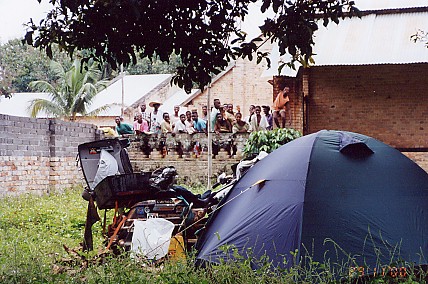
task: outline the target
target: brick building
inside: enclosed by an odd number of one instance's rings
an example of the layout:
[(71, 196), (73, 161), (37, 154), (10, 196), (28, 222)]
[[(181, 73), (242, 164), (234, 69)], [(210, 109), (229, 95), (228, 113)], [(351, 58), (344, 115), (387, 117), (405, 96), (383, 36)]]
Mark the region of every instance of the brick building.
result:
[[(253, 61), (240, 59), (234, 62), (214, 79), (209, 89), (180, 96), (179, 105), (200, 110), (207, 102), (207, 96), (210, 91), (211, 100), (218, 97), (222, 103), (233, 103), (246, 116), (249, 104), (262, 105), (271, 105), (283, 80), (291, 86), (292, 127), (309, 134), (322, 129), (343, 130), (361, 133), (378, 139), (398, 149), (415, 161), (428, 172), (428, 96), (427, 92), (428, 50), (423, 43), (414, 43), (409, 38), (419, 29), (428, 29), (428, 7), (366, 11), (361, 18), (344, 19), (339, 25), (330, 25), (317, 31), (314, 52), (315, 65), (305, 69), (301, 68), (282, 76), (276, 76), (277, 65), (273, 64), (270, 77), (266, 72), (266, 63), (257, 64)], [(79, 176), (74, 167), (75, 147), (80, 143), (96, 139), (99, 135), (95, 127), (90, 125), (65, 123), (55, 120), (39, 120), (1, 115), (0, 164), (2, 171), (0, 182), (4, 192), (18, 192), (29, 188), (38, 191), (44, 191), (56, 187), (66, 186)], [(163, 158), (145, 159), (136, 147), (132, 156), (136, 168), (144, 169), (149, 166), (159, 166), (172, 163), (203, 167), (203, 161), (188, 157), (167, 159)], [(154, 98), (164, 101), (172, 97), (168, 77), (147, 91), (140, 90), (134, 100), (128, 104), (136, 110), (141, 99), (148, 101)], [(227, 164), (226, 159), (220, 155), (218, 161), (219, 170)], [(269, 45), (264, 45), (262, 51), (272, 51), (272, 57), (276, 54)], [(23, 127), (29, 131), (24, 138), (19, 132)], [(99, 121), (88, 121), (99, 126), (104, 124)], [(120, 91), (114, 91), (113, 96), (120, 96)], [(113, 121), (112, 115), (105, 123)], [(275, 64), (275, 57), (270, 59)], [(171, 150), (171, 156), (176, 154)], [(231, 162), (236, 162), (235, 156)]]
[[(210, 102), (211, 106), (214, 98), (219, 98), (221, 103), (233, 103), (235, 111), (239, 109), (243, 116), (248, 115), (248, 110), (250, 105), (272, 105), (272, 85), (268, 82), (273, 77), (265, 77), (264, 73), (267, 68), (266, 62), (257, 63), (246, 59), (239, 59), (234, 62), (224, 71), (214, 78), (212, 81), (211, 87), (206, 89), (202, 92), (200, 91), (191, 96), (183, 102), (183, 105), (190, 109), (196, 109), (200, 111), (202, 106), (207, 105), (208, 89), (210, 92)], [(264, 52), (270, 50), (273, 46), (266, 45)]]
[(398, 149), (411, 158), (428, 171), (428, 95), (427, 91), (428, 51), (423, 43), (414, 43), (410, 39), (417, 29), (428, 26), (428, 7), (384, 10), (364, 12), (362, 18), (348, 19), (328, 31), (322, 30), (315, 45), (315, 65), (305, 69), (301, 68), (295, 77), (281, 76), (274, 76), (274, 94), (276, 94), (278, 84), (285, 80), (292, 86), (293, 115), (298, 117), (305, 134), (313, 133), (323, 129), (343, 130), (361, 133), (378, 139)]
[[(428, 95), (425, 87), (428, 82), (426, 75), (428, 71), (428, 64), (401, 64), (398, 65), (330, 66), (310, 68), (305, 75), (308, 81), (308, 88), (309, 92), (306, 98), (305, 103), (307, 113), (304, 127), (306, 133), (312, 133), (322, 129), (340, 129), (363, 133), (383, 141), (396, 148), (428, 148)], [(340, 76), (340, 81), (332, 79)]]
[[(394, 147), (401, 149), (424, 150), (428, 149), (428, 95), (426, 90), (428, 65), (428, 52), (423, 44), (411, 42), (410, 38), (417, 28), (428, 26), (428, 8), (411, 8), (407, 9), (384, 10), (367, 12), (361, 19), (347, 19), (343, 26), (339, 25), (327, 33), (320, 35), (319, 45), (315, 44), (315, 59), (316, 65), (306, 69), (301, 68), (297, 76), (292, 79), (296, 98), (301, 98), (297, 110), (302, 118), (304, 133), (312, 133), (322, 129), (339, 129), (358, 132), (374, 137)], [(372, 30), (369, 34), (360, 31), (369, 24)], [(335, 42), (329, 45), (324, 43), (334, 37)], [(273, 81), (281, 81), (280, 77)]]
[[(211, 98), (220, 98), (221, 102), (231, 102), (240, 107), (245, 116), (249, 104), (270, 105), (278, 92), (281, 82), (286, 81), (291, 88), (292, 127), (300, 130), (307, 134), (324, 129), (353, 131), (374, 137), (398, 149), (418, 162), (428, 172), (428, 95), (426, 89), (428, 82), (426, 75), (428, 70), (428, 51), (423, 43), (411, 41), (411, 37), (420, 29), (428, 28), (428, 7), (417, 7), (362, 11), (362, 18), (345, 19), (338, 25), (330, 25), (326, 28), (322, 27), (316, 33), (314, 52), (315, 64), (309, 68), (300, 67), (296, 75), (276, 76), (277, 65), (273, 64), (270, 78), (266, 76), (266, 66), (245, 60), (238, 60), (212, 82)], [(198, 109), (207, 102), (207, 90), (190, 98), (185, 104)], [(271, 59), (274, 63), (282, 60), (274, 55), (279, 53), (271, 48)], [(266, 50), (273, 47), (265, 46)]]

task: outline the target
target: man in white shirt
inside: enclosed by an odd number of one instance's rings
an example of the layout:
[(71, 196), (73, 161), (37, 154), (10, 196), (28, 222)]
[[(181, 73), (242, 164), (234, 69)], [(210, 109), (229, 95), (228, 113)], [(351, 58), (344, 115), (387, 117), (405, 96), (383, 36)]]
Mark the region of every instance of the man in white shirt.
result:
[(170, 116), (171, 124), (172, 122), (172, 127), (174, 128), (176, 121), (177, 123), (180, 119), (179, 110), (180, 112), (180, 106), (176, 105), (175, 107), (174, 105), (174, 112), (172, 116)]
[(140, 106), (141, 113), (142, 119), (146, 120), (148, 124), (149, 122), (150, 124), (150, 113), (146, 111), (146, 103), (144, 102), (142, 102)]
[(157, 101), (153, 101), (149, 103), (149, 106), (154, 108), (154, 109), (150, 114), (150, 123), (149, 128), (150, 126), (150, 132), (160, 134), (161, 132), (161, 124), (163, 121), (163, 112), (158, 108), (161, 106), (161, 102)]
[(254, 105), (250, 105), (249, 110), (249, 115), (245, 117), (244, 116), (244, 121), (250, 124), (251, 119), (254, 114), (255, 110), (255, 106)]
[(173, 131), (173, 133), (188, 133), (187, 131), (185, 122), (186, 118), (185, 114), (181, 114), (180, 116), (180, 120), (176, 122)]
[(266, 130), (269, 125), (265, 115), (262, 115), (261, 112), (261, 108), (260, 106), (256, 106), (255, 109), (255, 113), (251, 118), (250, 125), (250, 129), (251, 131), (255, 131)]

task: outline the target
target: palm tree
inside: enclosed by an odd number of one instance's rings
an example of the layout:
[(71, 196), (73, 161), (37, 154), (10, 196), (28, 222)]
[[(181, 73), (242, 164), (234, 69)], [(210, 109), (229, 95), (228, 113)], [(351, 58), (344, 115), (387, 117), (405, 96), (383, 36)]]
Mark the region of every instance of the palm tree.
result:
[(30, 88), (37, 91), (50, 93), (52, 100), (38, 99), (32, 100), (28, 109), (32, 117), (36, 117), (40, 111), (44, 111), (47, 115), (64, 119), (75, 120), (76, 115), (89, 116), (94, 116), (107, 109), (110, 106), (104, 106), (89, 113), (87, 111), (88, 107), (92, 102), (98, 92), (107, 87), (110, 81), (102, 80), (102, 73), (94, 63), (89, 63), (87, 67), (83, 69), (79, 60), (75, 60), (67, 72), (59, 62), (52, 61), (50, 65), (51, 69), (58, 79), (54, 84), (44, 81), (34, 81), (29, 84)]

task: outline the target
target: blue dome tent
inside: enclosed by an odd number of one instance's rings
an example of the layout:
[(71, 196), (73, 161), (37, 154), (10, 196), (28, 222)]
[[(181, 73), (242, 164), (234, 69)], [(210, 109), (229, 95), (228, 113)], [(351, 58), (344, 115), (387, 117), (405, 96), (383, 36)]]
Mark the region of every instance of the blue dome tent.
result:
[(428, 255), (428, 174), (415, 163), (395, 149), (371, 137), (349, 132), (324, 130), (297, 139), (281, 147), (253, 166), (234, 186), (208, 221), (205, 229), (197, 244), (197, 264), (216, 263), (234, 258), (233, 253), (224, 249), (224, 245), (234, 247), (243, 258), (251, 250), (251, 257), (258, 259), (268, 256), (273, 267), (287, 268), (293, 264), (293, 252), (297, 251), (298, 260), (307, 251), (315, 261), (329, 260), (336, 263), (348, 261), (347, 254), (353, 257), (356, 265), (374, 268), (380, 264), (389, 264), (391, 253), (415, 264), (426, 264)]

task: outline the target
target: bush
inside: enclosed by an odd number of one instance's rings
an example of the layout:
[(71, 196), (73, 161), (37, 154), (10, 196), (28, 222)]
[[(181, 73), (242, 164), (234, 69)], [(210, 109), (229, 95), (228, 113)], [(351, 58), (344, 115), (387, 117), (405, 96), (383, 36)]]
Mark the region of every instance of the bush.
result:
[(278, 128), (274, 130), (267, 130), (252, 132), (249, 137), (244, 147), (243, 152), (246, 157), (254, 155), (259, 153), (262, 151), (269, 153), (275, 150), (281, 146), (293, 140), (302, 136), (301, 132), (297, 130), (290, 128)]

